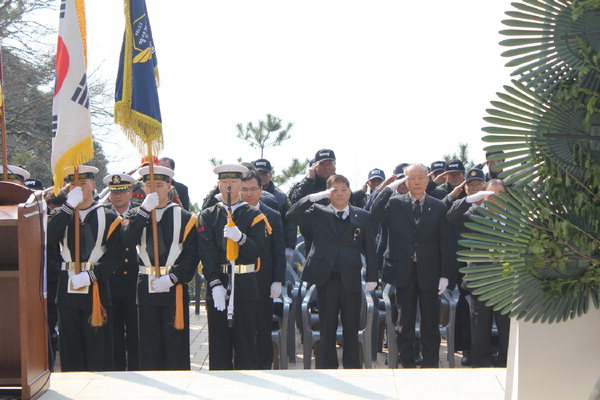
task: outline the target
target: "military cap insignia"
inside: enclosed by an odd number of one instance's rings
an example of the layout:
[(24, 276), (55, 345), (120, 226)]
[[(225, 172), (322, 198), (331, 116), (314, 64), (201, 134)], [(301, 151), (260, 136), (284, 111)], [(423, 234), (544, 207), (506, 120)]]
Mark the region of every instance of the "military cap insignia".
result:
[(477, 171), (471, 171), (470, 175), (472, 176), (476, 176), (477, 175)]
[(118, 175), (113, 175), (112, 178), (112, 183), (113, 185), (117, 185), (121, 183), (121, 177)]

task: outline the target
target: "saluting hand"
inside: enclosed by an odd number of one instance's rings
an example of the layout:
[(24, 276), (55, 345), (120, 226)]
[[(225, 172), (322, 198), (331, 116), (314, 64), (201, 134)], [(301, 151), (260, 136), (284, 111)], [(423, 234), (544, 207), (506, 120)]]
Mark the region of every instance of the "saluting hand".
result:
[(391, 190), (395, 191), (399, 186), (407, 181), (409, 177), (407, 176), (403, 177), (394, 181), (390, 184), (388, 186)]
[[(435, 178), (434, 177), (433, 182), (437, 185), (443, 184), (445, 182), (448, 171), (444, 171)], [(432, 177), (434, 172), (432, 172), (428, 174), (428, 177)]]
[(487, 191), (483, 190), (485, 191), (480, 191), (474, 194), (470, 195), (465, 198), (466, 203), (478, 203), (491, 195), (495, 194), (495, 192), (493, 191)]
[(331, 188), (317, 193), (310, 194), (309, 197), (309, 201), (313, 202), (313, 203), (329, 197), (329, 194), (335, 189)]
[(448, 196), (450, 199), (454, 199), (456, 198), (463, 192), (466, 181), (463, 181), (460, 185), (456, 186), (448, 195)]
[(318, 164), (318, 162), (316, 162), (308, 168), (307, 173), (307, 177), (310, 179), (315, 179), (316, 175), (316, 168)]

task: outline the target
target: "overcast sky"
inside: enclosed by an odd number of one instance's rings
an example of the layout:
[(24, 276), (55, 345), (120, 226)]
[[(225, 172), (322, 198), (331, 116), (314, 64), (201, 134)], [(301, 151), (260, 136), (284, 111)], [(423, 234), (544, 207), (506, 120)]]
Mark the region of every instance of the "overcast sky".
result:
[[(292, 138), (279, 147), (268, 149), (265, 155), (278, 171), (288, 165), (292, 158), (312, 158), (318, 148), (332, 148), (337, 156), (337, 171), (349, 178), (354, 189), (362, 185), (370, 169), (377, 167), (389, 173), (399, 162), (431, 162), (457, 150), (459, 142), (468, 142), (473, 160), (483, 161), (482, 127), (486, 109), (502, 86), (510, 82), (510, 70), (504, 67), (507, 59), (500, 57), (501, 21), (511, 7), (508, 0), (422, 1), (239, 0), (225, 1), (184, 0), (176, 1), (146, 0), (157, 53), (161, 83), (159, 91), (165, 141), (164, 155), (176, 159), (176, 179), (188, 185), (192, 201), (200, 201), (217, 180), (208, 161), (212, 157), (231, 162), (240, 157), (250, 162), (261, 154), (236, 137), (235, 124), (264, 119), (267, 112), (293, 123)], [(114, 85), (124, 25), (122, 0), (87, 0), (89, 71), (98, 69)], [(109, 156), (121, 155), (122, 161), (108, 164), (112, 173), (127, 170), (139, 163), (140, 155), (127, 144), (116, 126), (113, 140), (120, 145), (105, 147)]]

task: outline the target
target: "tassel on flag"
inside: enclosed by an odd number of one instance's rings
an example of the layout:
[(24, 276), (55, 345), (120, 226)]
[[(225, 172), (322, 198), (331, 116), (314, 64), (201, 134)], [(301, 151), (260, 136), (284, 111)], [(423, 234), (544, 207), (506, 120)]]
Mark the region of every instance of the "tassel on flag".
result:
[(154, 154), (158, 154), (163, 145), (162, 124), (157, 88), (158, 84), (158, 77), (157, 60), (145, 0), (125, 0), (125, 33), (121, 51), (116, 87), (115, 102), (115, 122), (122, 127), (129, 140), (144, 154), (150, 145)]
[(51, 165), (53, 174), (55, 195), (59, 192), (68, 168), (83, 164), (93, 158), (93, 144), (86, 71), (87, 62), (86, 51), (86, 32), (84, 0), (61, 0), (58, 38), (56, 60), (56, 74), (52, 116), (53, 120), (52, 131), (52, 148)]

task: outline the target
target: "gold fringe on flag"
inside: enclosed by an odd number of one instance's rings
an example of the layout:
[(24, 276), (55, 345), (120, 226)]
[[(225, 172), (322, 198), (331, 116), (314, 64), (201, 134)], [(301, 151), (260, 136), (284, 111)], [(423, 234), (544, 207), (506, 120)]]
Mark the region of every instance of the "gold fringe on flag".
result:
[[(132, 84), (133, 80), (132, 69), (132, 48), (133, 38), (130, 14), (130, 5), (129, 1), (125, 1), (125, 14), (126, 18), (125, 39), (123, 66), (123, 84), (121, 96), (121, 100), (115, 103), (114, 114), (114, 121), (123, 128), (124, 133), (141, 154), (146, 154), (148, 144), (152, 145), (153, 154), (158, 154), (163, 148), (162, 124), (156, 120), (131, 108), (132, 98)], [(159, 82), (158, 68), (154, 67), (154, 73), (157, 86)]]
[(86, 27), (85, 8), (85, 4), (84, 0), (76, 0), (76, 6), (79, 25), (81, 35), (83, 51), (84, 59), (84, 65), (87, 69), (87, 44)]
[[(123, 131), (132, 144), (137, 148), (140, 153), (145, 154), (148, 144), (151, 143), (153, 154), (158, 154), (163, 148), (163, 142), (162, 127), (161, 123), (152, 118), (131, 109), (131, 99), (129, 93), (129, 105), (123, 100), (116, 103), (114, 121), (123, 128)], [(125, 95), (125, 82), (124, 84), (123, 94)]]
[(76, 165), (82, 165), (93, 158), (94, 153), (93, 146), (93, 137), (89, 137), (68, 150), (57, 162), (55, 168), (53, 177), (54, 187), (54, 194), (57, 196), (63, 186), (64, 178), (72, 171), (67, 168), (72, 168)]

